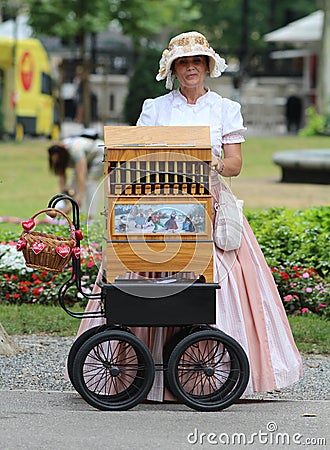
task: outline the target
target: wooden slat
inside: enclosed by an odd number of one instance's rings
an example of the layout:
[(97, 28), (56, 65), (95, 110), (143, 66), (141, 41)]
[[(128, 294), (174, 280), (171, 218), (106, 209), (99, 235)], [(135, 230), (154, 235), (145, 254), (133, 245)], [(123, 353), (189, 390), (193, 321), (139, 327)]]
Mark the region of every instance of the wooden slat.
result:
[(107, 243), (106, 264), (107, 269), (106, 277), (108, 282), (113, 282), (117, 276), (122, 276), (129, 272), (194, 272), (197, 276), (201, 274), (205, 276), (207, 282), (213, 282), (213, 242), (200, 242), (198, 241), (194, 243), (176, 242), (159, 243), (161, 242), (150, 243), (140, 242), (118, 243)]
[(108, 159), (110, 161), (147, 161), (195, 161), (197, 160), (206, 162), (210, 162), (212, 158), (211, 149), (207, 147), (206, 149), (189, 147), (185, 148), (177, 148), (173, 147), (157, 149), (153, 147), (137, 147), (133, 148), (121, 147), (123, 148), (115, 147), (116, 148), (109, 147), (105, 150), (109, 152)]
[(162, 126), (143, 127), (129, 126), (104, 126), (104, 139), (106, 147), (127, 146), (138, 146), (151, 145), (160, 147), (167, 146), (172, 147), (178, 145), (192, 144), (197, 148), (206, 148), (210, 147), (210, 130), (208, 126), (201, 127), (189, 126), (191, 127), (175, 126), (168, 127)]

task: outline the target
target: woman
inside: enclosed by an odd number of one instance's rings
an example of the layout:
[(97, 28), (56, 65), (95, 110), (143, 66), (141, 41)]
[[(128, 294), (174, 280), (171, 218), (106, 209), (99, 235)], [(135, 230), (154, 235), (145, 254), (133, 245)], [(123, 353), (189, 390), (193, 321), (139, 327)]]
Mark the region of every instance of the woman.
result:
[[(90, 219), (95, 215), (96, 203), (93, 199), (94, 194), (97, 190), (97, 186), (103, 174), (103, 142), (98, 137), (98, 133), (93, 130), (87, 129), (82, 132), (80, 136), (69, 137), (56, 144), (52, 145), (48, 149), (50, 171), (59, 177), (59, 188), (62, 193), (68, 192), (70, 195), (73, 190), (73, 196), (80, 207), (85, 207)], [(68, 182), (67, 169), (73, 169), (72, 174), (72, 179)]]
[[(301, 358), (295, 345), (285, 312), (272, 275), (254, 235), (245, 218), (240, 250), (224, 252), (215, 246), (214, 265), (215, 281), (221, 282), (221, 289), (217, 291), (217, 326), (238, 341), (244, 348), (248, 356), (251, 368), (251, 377), (245, 394), (268, 391), (284, 387), (297, 381), (301, 375)], [(179, 34), (171, 40), (160, 61), (160, 68), (156, 80), (166, 80), (166, 87), (172, 90), (174, 79), (178, 80), (179, 88), (161, 97), (145, 100), (137, 126), (210, 126), (213, 160), (213, 167), (221, 176), (230, 177), (239, 175), (242, 165), (241, 144), (244, 140), (242, 134), (245, 130), (239, 104), (224, 98), (205, 87), (205, 78), (208, 73), (213, 77), (219, 77), (226, 67), (225, 62), (209, 45), (205, 37), (197, 32)], [(136, 328), (134, 333), (148, 344), (156, 363), (162, 363), (162, 346), (174, 332), (173, 328)], [(161, 400), (170, 398), (163, 388), (161, 373), (157, 371), (155, 382), (148, 396), (149, 400)], [(94, 324), (83, 320), (80, 332)], [(218, 184), (213, 195), (218, 196)], [(92, 308), (91, 301), (88, 309)]]

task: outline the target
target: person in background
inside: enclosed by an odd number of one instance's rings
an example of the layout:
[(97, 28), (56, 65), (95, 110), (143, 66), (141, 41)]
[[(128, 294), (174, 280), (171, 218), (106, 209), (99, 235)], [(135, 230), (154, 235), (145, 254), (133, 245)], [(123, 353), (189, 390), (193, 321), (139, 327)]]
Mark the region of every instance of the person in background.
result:
[(303, 111), (301, 98), (296, 95), (292, 94), (287, 99), (285, 112), (287, 129), (288, 133), (297, 134), (301, 128), (302, 116), (302, 111)]
[[(59, 189), (61, 193), (68, 193), (73, 196), (84, 213), (88, 214), (88, 218), (94, 217), (97, 205), (93, 198), (98, 186), (98, 184), (103, 175), (103, 151), (104, 143), (99, 137), (97, 131), (90, 129), (86, 129), (78, 136), (68, 137), (59, 142), (52, 145), (48, 148), (49, 166), (50, 171), (57, 175), (59, 180)], [(67, 173), (71, 168), (71, 176)]]

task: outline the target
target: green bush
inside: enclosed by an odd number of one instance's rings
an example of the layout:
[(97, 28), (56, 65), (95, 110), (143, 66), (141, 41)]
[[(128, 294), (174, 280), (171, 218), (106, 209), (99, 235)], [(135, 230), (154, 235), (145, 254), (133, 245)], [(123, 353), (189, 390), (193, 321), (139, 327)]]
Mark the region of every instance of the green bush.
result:
[(306, 111), (307, 121), (306, 126), (299, 131), (299, 135), (305, 137), (313, 136), (318, 135), (330, 135), (330, 114), (326, 115), (318, 114), (314, 107), (309, 107)]
[(294, 265), (315, 268), (321, 277), (329, 275), (330, 233), (330, 207), (314, 207), (303, 210), (291, 210), (284, 208), (274, 208), (262, 211), (254, 212), (246, 212), (246, 216), (254, 232), (270, 268), (271, 267), (278, 266), (289, 266)]
[(330, 207), (314, 207), (309, 209), (292, 211), (284, 208), (275, 208), (255, 213), (251, 212), (246, 213), (247, 218), (254, 232), (274, 277), (285, 308), (288, 314), (302, 314), (315, 313), (321, 316), (330, 317), (330, 266), (329, 256), (330, 252)]

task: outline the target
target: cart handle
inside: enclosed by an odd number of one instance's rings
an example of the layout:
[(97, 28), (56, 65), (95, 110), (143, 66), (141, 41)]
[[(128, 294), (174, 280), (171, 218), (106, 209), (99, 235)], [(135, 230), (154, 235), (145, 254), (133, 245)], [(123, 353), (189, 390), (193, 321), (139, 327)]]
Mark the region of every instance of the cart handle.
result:
[(79, 208), (78, 204), (73, 198), (68, 195), (64, 194), (57, 194), (51, 198), (48, 204), (48, 208), (55, 208), (56, 204), (59, 202), (63, 200), (67, 200), (71, 203), (72, 207), (72, 213), (73, 217), (72, 221), (76, 229), (80, 229), (79, 220)]

